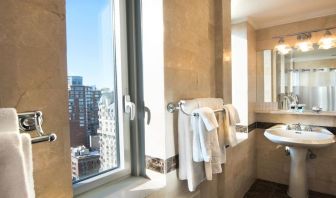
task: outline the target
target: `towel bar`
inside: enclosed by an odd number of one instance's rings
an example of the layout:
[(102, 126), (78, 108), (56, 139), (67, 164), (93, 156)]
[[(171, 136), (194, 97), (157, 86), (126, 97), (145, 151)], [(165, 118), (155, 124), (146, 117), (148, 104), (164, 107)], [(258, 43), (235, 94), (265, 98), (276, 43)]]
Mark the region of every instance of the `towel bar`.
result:
[(34, 144), (42, 142), (52, 142), (56, 140), (57, 138), (56, 134), (52, 133), (51, 134), (37, 137), (31, 139), (31, 143)]
[(56, 140), (57, 138), (56, 134), (53, 133), (49, 134), (45, 134), (42, 128), (43, 119), (42, 116), (43, 115), (41, 111), (36, 111), (34, 112), (30, 112), (18, 113), (19, 128), (21, 133), (29, 133), (35, 130), (38, 135), (37, 137), (33, 137), (31, 140), (32, 144), (43, 142), (52, 142)]
[[(198, 114), (196, 113), (188, 113), (184, 110), (183, 105), (187, 102), (183, 100), (182, 100), (178, 102), (176, 106), (174, 103), (168, 103), (167, 106), (167, 111), (171, 113), (173, 113), (177, 110), (180, 110), (185, 114), (189, 116), (198, 116)], [(214, 110), (214, 113), (223, 112), (225, 111), (224, 107), (223, 109), (220, 109)]]

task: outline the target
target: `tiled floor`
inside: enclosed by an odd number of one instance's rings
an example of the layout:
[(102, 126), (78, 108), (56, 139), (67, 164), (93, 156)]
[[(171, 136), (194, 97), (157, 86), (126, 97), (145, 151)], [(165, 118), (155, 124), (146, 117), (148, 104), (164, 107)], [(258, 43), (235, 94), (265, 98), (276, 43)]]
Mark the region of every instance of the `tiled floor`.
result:
[[(258, 179), (255, 182), (251, 187), (247, 193), (245, 194), (244, 198), (290, 198), (287, 194), (287, 190), (288, 186), (287, 185), (279, 184)], [(336, 196), (324, 194), (316, 192), (310, 191), (309, 194), (309, 198), (336, 198)]]

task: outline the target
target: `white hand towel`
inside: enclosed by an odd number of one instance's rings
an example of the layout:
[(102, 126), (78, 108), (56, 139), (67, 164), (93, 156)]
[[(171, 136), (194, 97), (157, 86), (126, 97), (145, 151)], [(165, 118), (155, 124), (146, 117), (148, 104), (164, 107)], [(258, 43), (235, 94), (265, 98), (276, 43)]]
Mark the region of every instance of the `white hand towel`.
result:
[(0, 181), (0, 187), (1, 197), (6, 198), (35, 198), (32, 179), (32, 166), (31, 151), (25, 151), (22, 149), (30, 149), (26, 147), (30, 142), (30, 138), (26, 136), (23, 136), (18, 133), (12, 132), (3, 132), (0, 136), (0, 159), (2, 159), (0, 162), (0, 170), (1, 174)]
[(218, 127), (218, 123), (216, 119), (216, 117), (212, 109), (207, 107), (202, 107), (198, 109), (197, 109), (192, 112), (193, 114), (197, 114), (199, 116), (192, 116), (191, 118), (192, 122), (191, 122), (193, 129), (193, 159), (195, 162), (199, 162), (204, 161), (208, 162), (211, 160), (212, 152), (211, 136), (216, 135), (217, 137), (217, 132), (216, 128)]
[(228, 109), (229, 117), (230, 126), (231, 125), (237, 125), (235, 124), (240, 123), (240, 120), (238, 112), (236, 108), (231, 104), (228, 104), (223, 106)]
[(198, 114), (198, 116), (194, 116), (190, 119), (192, 119), (192, 123), (194, 135), (193, 142), (193, 160), (197, 162), (204, 161), (205, 163), (205, 171), (207, 180), (212, 180), (212, 174), (222, 173), (221, 162), (221, 150), (219, 146), (217, 130), (218, 125), (215, 114), (213, 110), (207, 107), (203, 107), (193, 111), (193, 114)]
[(221, 164), (226, 163), (226, 151), (225, 136), (224, 131), (225, 133), (224, 126), (224, 112), (220, 112), (222, 113), (217, 113), (216, 115), (218, 123), (219, 126), (217, 130), (218, 136), (219, 145), (221, 150)]
[(0, 108), (0, 132), (19, 132), (18, 120), (18, 116), (16, 110), (13, 108)]
[[(223, 118), (224, 116), (224, 112), (218, 112), (220, 113), (216, 113), (217, 121), (219, 125), (218, 132), (217, 130), (218, 135), (218, 139), (221, 151), (221, 163), (225, 163), (226, 161), (226, 143), (225, 139), (224, 128), (223, 122), (224, 122)], [(219, 98), (201, 98), (197, 99), (199, 105), (197, 106), (202, 107), (208, 107), (214, 110), (223, 109), (223, 103), (224, 105), (223, 99)], [(207, 166), (207, 162), (206, 165), (204, 166)]]
[(235, 146), (238, 143), (236, 135), (236, 124), (240, 122), (239, 116), (237, 111), (234, 107), (233, 105), (229, 104), (228, 105), (224, 105), (225, 112), (224, 121), (224, 134), (225, 144), (230, 146), (231, 147)]
[[(188, 188), (191, 192), (195, 191), (198, 185), (205, 179), (204, 166), (204, 162), (194, 162), (192, 158), (192, 149), (193, 133), (191, 125), (191, 117), (187, 115), (180, 111), (179, 110), (178, 119), (178, 137), (179, 159), (179, 179), (188, 181)], [(197, 100), (188, 100), (183, 106), (185, 111), (192, 112), (196, 108), (198, 108)]]

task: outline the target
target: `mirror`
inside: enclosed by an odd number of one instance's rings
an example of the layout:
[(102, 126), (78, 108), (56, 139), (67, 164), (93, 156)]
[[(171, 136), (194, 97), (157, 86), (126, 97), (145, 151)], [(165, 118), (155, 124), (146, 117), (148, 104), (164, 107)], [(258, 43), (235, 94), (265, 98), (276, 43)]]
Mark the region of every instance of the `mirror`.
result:
[(336, 48), (332, 48), (327, 50), (323, 49), (318, 49), (318, 47), (315, 43), (313, 51), (304, 52), (294, 49), (290, 54), (282, 55), (272, 50), (265, 50), (257, 52), (257, 102), (273, 102), (277, 101), (279, 104), (279, 109), (290, 109), (294, 107), (293, 103), (300, 104), (304, 104), (304, 108), (311, 111), (313, 107), (320, 107), (324, 111), (336, 111)]

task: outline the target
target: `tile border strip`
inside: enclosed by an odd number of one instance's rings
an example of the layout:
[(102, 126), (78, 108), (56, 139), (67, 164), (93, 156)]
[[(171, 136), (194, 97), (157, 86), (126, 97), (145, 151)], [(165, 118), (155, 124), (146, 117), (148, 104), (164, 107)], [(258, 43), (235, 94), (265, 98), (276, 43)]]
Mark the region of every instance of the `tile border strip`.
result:
[[(178, 153), (177, 155), (170, 157), (165, 160), (162, 159), (149, 156), (145, 155), (146, 165), (146, 169), (150, 169), (151, 170), (162, 174), (166, 174), (177, 169), (179, 165), (178, 161)], [(254, 122), (246, 127), (241, 125), (237, 126), (236, 130), (240, 132), (244, 132), (248, 131), (248, 133), (256, 129), (266, 129), (281, 123), (263, 122)], [(334, 134), (336, 135), (336, 127), (320, 126), (326, 128)], [(227, 144), (226, 148), (230, 147)]]
[(242, 125), (236, 125), (235, 130), (236, 128), (236, 132), (238, 132), (247, 133), (248, 131), (248, 126)]
[(153, 157), (149, 156), (146, 155), (145, 157), (146, 165), (146, 169), (149, 169), (156, 172), (164, 174), (165, 172), (165, 163), (163, 159)]
[(257, 123), (255, 122), (249, 125), (248, 126), (248, 133), (249, 133), (257, 128)]
[(145, 157), (146, 165), (146, 169), (148, 169), (162, 174), (166, 174), (178, 168), (178, 155), (173, 156), (165, 160), (162, 159), (149, 156), (146, 155)]

